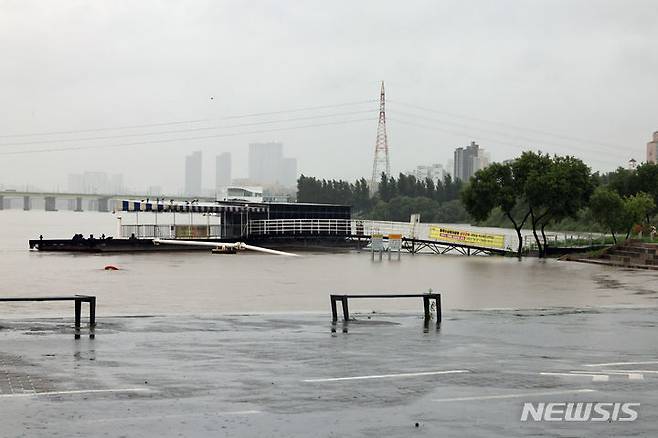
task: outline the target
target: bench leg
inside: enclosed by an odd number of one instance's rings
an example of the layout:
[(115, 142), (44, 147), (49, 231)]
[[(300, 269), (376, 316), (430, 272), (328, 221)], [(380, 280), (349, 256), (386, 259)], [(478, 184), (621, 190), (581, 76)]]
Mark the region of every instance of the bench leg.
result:
[(342, 306), (344, 321), (349, 321), (348, 299), (347, 297), (343, 297), (342, 300)]
[(95, 337), (96, 315), (96, 298), (95, 297), (91, 298), (90, 297), (89, 306), (89, 328), (90, 332), (89, 335), (90, 339), (94, 339)]
[(331, 301), (332, 321), (335, 322), (337, 321), (337, 313), (336, 298), (333, 296), (330, 297)]
[(427, 297), (423, 297), (424, 313), (424, 317), (425, 319), (429, 319), (431, 318), (430, 309), (430, 299)]
[(79, 340), (80, 336), (81, 313), (81, 300), (77, 299), (75, 301), (75, 331), (74, 338)]
[(441, 296), (437, 297), (435, 301), (436, 305), (437, 319), (437, 324), (440, 324), (442, 320), (442, 314), (441, 301), (440, 297)]

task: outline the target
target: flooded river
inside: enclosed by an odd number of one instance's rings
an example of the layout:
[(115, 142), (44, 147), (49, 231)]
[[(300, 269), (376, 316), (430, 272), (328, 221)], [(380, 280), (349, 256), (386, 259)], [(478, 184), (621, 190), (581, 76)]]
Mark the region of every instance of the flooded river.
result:
[[(591, 306), (656, 306), (658, 302), (658, 272), (625, 270), (591, 265), (530, 258), (520, 261), (514, 258), (448, 255), (402, 255), (401, 261), (372, 261), (368, 252), (302, 252), (300, 258), (292, 258), (244, 253), (236, 255), (213, 255), (205, 251), (165, 253), (93, 255), (85, 254), (39, 253), (28, 250), (28, 239), (42, 235), (46, 238), (70, 238), (74, 233), (114, 235), (117, 222), (110, 213), (86, 213), (0, 210), (0, 261), (1, 295), (8, 296), (70, 294), (92, 294), (98, 297), (100, 315), (196, 314), (329, 311), (329, 293), (357, 293), (422, 292), (431, 289), (442, 293), (446, 309), (535, 308), (554, 306), (582, 307)], [(387, 301), (368, 301), (354, 302), (354, 311), (420, 311), (421, 304), (415, 300)], [(12, 304), (2, 303), (2, 315), (40, 314), (61, 314), (56, 305)], [(104, 271), (103, 267), (109, 264), (118, 266), (120, 271)]]

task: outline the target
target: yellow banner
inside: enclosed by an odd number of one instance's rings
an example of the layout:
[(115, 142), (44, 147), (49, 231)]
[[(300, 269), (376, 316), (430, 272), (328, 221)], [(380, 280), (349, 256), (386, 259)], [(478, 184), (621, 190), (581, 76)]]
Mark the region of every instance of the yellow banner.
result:
[(435, 240), (447, 242), (478, 246), (505, 249), (505, 235), (489, 234), (469, 231), (450, 229), (442, 227), (432, 226), (429, 232), (429, 238)]

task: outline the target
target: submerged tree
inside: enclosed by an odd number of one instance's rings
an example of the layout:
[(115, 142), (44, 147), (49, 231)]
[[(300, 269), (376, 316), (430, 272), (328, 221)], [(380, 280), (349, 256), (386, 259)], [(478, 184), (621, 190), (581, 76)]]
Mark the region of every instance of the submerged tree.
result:
[(486, 168), (478, 171), (471, 179), (469, 183), (462, 192), (462, 201), (467, 212), (477, 221), (483, 221), (487, 219), (494, 208), (499, 208), (511, 222), (516, 232), (518, 240), (517, 255), (521, 256), (523, 245), (521, 231), (530, 215), (530, 209), (523, 205), (523, 194), (521, 190), (521, 184), (516, 180), (511, 164), (494, 163)]
[[(546, 254), (547, 239), (545, 229), (548, 224), (570, 217), (577, 217), (578, 212), (586, 205), (593, 189), (593, 181), (589, 168), (579, 159), (568, 156), (550, 156), (542, 153), (524, 152), (518, 159), (507, 163), (496, 163), (476, 173), (462, 193), (462, 201), (470, 215), (479, 221), (486, 220), (494, 208), (499, 208), (511, 222), (516, 232), (519, 241), (518, 254), (521, 255), (522, 243), (521, 230), (529, 219), (540, 257)], [(538, 232), (542, 235), (541, 241)]]
[(625, 210), (624, 201), (620, 195), (615, 191), (605, 186), (601, 186), (596, 189), (592, 195), (589, 202), (589, 207), (593, 217), (599, 224), (610, 231), (612, 235), (614, 243), (617, 244), (616, 233), (623, 229), (625, 221)]
[(543, 256), (542, 246), (537, 233), (537, 228), (548, 214), (548, 206), (550, 203), (551, 196), (546, 190), (551, 178), (550, 171), (552, 161), (549, 155), (538, 152), (527, 151), (522, 153), (520, 157), (513, 161), (512, 166), (517, 192), (527, 205), (530, 215), (530, 221), (532, 228), (533, 235), (539, 251), (539, 257)]
[[(593, 180), (590, 172), (590, 168), (579, 159), (569, 156), (556, 156), (552, 158), (547, 155), (524, 153), (520, 159), (513, 165), (519, 175), (523, 188), (524, 197), (530, 208), (531, 214), (531, 222), (540, 257), (546, 256), (548, 241), (544, 230), (548, 224), (568, 218), (577, 218), (578, 212), (586, 206), (593, 189)], [(543, 236), (541, 244), (537, 232), (538, 228)]]

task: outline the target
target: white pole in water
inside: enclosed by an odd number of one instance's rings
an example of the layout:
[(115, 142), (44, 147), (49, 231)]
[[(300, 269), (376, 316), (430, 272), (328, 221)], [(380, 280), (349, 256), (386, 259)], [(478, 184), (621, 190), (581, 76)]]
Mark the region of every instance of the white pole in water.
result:
[(298, 255), (296, 254), (280, 251), (270, 249), (246, 244), (241, 242), (231, 243), (208, 242), (196, 241), (161, 239), (155, 239), (152, 241), (156, 244), (170, 244), (182, 246), (202, 246), (216, 248), (224, 247), (225, 248), (234, 248), (238, 250), (251, 250), (270, 254), (297, 257)]

